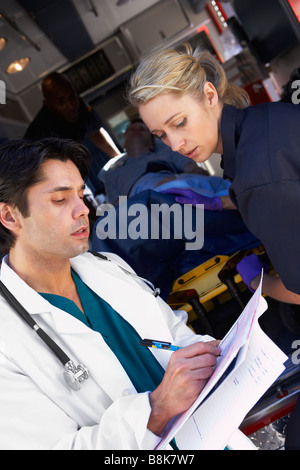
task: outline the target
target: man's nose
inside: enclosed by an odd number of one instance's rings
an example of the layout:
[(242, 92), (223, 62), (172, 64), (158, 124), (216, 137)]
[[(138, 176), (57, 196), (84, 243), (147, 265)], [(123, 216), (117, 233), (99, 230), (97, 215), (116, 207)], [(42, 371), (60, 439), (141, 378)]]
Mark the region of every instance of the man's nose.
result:
[(73, 215), (74, 213), (74, 218), (79, 218), (79, 217), (88, 215), (90, 211), (89, 209), (82, 198), (78, 197), (74, 206)]
[(77, 107), (76, 102), (73, 101), (75, 100), (69, 100), (67, 104), (68, 104), (68, 109), (74, 111), (76, 108)]

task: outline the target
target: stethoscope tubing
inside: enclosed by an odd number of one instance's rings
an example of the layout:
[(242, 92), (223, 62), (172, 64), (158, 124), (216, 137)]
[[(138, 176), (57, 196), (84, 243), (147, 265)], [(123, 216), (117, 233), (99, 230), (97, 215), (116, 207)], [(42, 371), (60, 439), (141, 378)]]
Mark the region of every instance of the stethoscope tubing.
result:
[[(61, 362), (65, 368), (64, 377), (70, 388), (76, 391), (80, 389), (80, 383), (89, 377), (89, 373), (85, 366), (79, 364), (77, 367), (68, 356), (51, 338), (35, 321), (31, 315), (13, 295), (0, 279), (0, 292), (7, 302), (19, 315), (36, 333)], [(160, 290), (154, 286), (150, 281), (144, 279), (120, 266), (116, 265), (125, 273), (146, 283), (152, 290), (155, 297), (159, 296)], [(90, 253), (99, 258), (106, 261), (111, 261), (109, 258), (97, 252), (90, 251)]]
[(56, 356), (64, 366), (71, 360), (67, 355), (48, 335), (42, 328), (40, 328), (33, 318), (22, 305), (13, 295), (5, 285), (0, 280), (0, 291), (1, 293), (8, 303), (20, 316), (37, 334), (44, 342)]

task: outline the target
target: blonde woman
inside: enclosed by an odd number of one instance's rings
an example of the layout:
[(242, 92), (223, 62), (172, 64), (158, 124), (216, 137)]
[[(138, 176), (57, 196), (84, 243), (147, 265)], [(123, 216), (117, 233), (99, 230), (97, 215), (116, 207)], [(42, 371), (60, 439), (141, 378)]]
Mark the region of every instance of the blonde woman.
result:
[[(300, 219), (297, 214), (300, 203), (300, 107), (289, 103), (267, 103), (250, 107), (248, 96), (244, 90), (228, 82), (222, 67), (208, 51), (192, 50), (188, 44), (179, 50), (163, 50), (142, 60), (132, 76), (128, 96), (131, 103), (138, 108), (141, 117), (152, 133), (173, 149), (197, 162), (204, 162), (215, 152), (222, 154), (222, 165), (225, 177), (231, 180), (230, 193), (231, 199), (240, 212), (249, 230), (263, 243), (274, 266), (283, 281), (265, 276), (263, 289), (267, 294), (279, 300), (300, 304)], [(241, 268), (241, 275), (251, 289), (256, 289), (262, 264), (254, 257), (245, 261)], [(180, 194), (180, 202), (203, 203), (195, 193)]]
[[(142, 118), (149, 129), (175, 151), (179, 152), (197, 162), (205, 162), (214, 151), (222, 154), (222, 165), (225, 177), (231, 179), (230, 195), (249, 229), (264, 245), (270, 258), (280, 277), (264, 276), (263, 291), (270, 296), (286, 302), (300, 304), (300, 219), (299, 214), (300, 198), (300, 105), (289, 103), (268, 103), (251, 106), (245, 92), (228, 82), (221, 66), (208, 52), (193, 50), (187, 44), (184, 50), (170, 50), (159, 52), (141, 61), (131, 80), (128, 98), (138, 109)], [(245, 258), (238, 269), (250, 289), (256, 289), (262, 265), (256, 256)], [(285, 449), (300, 450), (299, 426), (300, 420), (300, 402), (299, 399), (287, 429)], [(194, 192), (186, 196), (186, 202), (203, 203)], [(299, 314), (296, 309), (294, 321), (300, 324)], [(182, 203), (185, 195), (180, 194)]]

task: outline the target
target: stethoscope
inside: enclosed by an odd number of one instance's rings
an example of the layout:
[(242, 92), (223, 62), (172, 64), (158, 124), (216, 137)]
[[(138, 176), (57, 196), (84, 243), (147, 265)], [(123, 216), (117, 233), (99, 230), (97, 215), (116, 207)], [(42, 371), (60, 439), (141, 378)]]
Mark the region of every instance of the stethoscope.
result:
[[(8, 303), (19, 315), (37, 334), (50, 349), (64, 366), (63, 376), (67, 384), (72, 390), (76, 391), (80, 390), (82, 383), (90, 377), (89, 372), (87, 368), (81, 364), (76, 365), (69, 357), (34, 320), (33, 318), (22, 305), (13, 295), (5, 285), (0, 280), (0, 292), (4, 298)], [(122, 271), (131, 276), (146, 283), (152, 289), (152, 293), (156, 298), (160, 293), (160, 289), (155, 287), (149, 280), (142, 278), (134, 273), (127, 270), (118, 264), (115, 263)], [(107, 261), (113, 261), (100, 253), (89, 251), (95, 256)]]

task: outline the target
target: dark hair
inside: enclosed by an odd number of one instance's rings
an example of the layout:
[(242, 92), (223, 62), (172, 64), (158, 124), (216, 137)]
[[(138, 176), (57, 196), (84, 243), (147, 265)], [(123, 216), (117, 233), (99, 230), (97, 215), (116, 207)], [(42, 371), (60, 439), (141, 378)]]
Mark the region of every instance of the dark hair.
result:
[[(0, 202), (10, 204), (19, 209), (19, 210), (24, 217), (28, 216), (27, 190), (42, 179), (41, 166), (45, 161), (53, 159), (63, 161), (71, 160), (75, 164), (84, 180), (86, 179), (89, 171), (90, 155), (86, 147), (72, 140), (55, 138), (46, 138), (38, 141), (20, 140), (12, 140), (0, 145)], [(15, 235), (0, 223), (0, 249), (5, 255), (15, 243)]]

